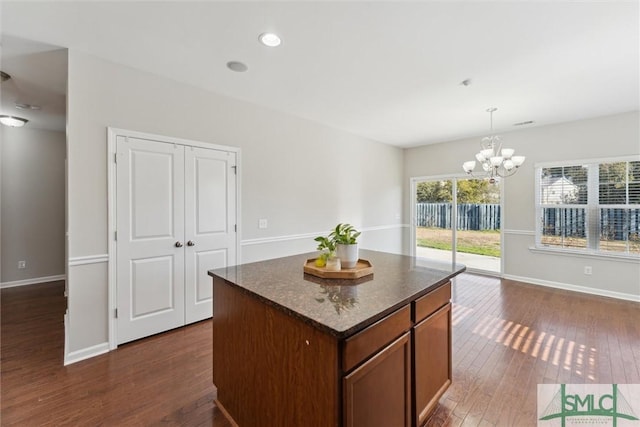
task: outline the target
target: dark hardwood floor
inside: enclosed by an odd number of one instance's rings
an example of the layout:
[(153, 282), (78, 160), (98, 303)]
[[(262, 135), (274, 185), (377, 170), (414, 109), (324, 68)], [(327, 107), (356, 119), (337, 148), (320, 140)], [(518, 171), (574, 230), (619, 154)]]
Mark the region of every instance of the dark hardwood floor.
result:
[(535, 426), (537, 422), (537, 384), (579, 384), (640, 383), (640, 303), (624, 301), (541, 287), (512, 281), (465, 274), (456, 279), (453, 289), (453, 382), (428, 422), (429, 426)]
[(116, 351), (63, 367), (64, 332), (63, 317), (65, 309), (64, 282), (54, 283), (3, 289), (1, 295), (1, 407), (0, 422), (2, 426), (100, 426), (231, 426), (213, 402), (215, 390), (212, 381), (211, 321), (206, 321), (121, 346)]
[[(640, 383), (640, 304), (561, 291), (464, 273), (455, 280), (453, 288), (453, 383), (426, 425), (479, 425), (536, 426), (536, 392), (538, 383)], [(4, 289), (1, 293), (0, 425), (37, 426), (135, 426), (164, 425), (187, 426), (230, 426), (213, 401), (215, 389), (211, 383), (211, 322), (207, 321), (121, 346), (115, 351), (63, 368), (63, 317), (65, 306), (62, 281), (46, 284)]]

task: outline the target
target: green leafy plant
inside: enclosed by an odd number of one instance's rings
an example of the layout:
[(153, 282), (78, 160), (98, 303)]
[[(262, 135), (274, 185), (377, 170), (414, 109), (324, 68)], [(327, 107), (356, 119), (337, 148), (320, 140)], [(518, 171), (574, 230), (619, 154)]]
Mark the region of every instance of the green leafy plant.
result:
[(320, 256), (325, 262), (329, 258), (334, 257), (336, 253), (336, 245), (334, 241), (328, 237), (323, 236), (319, 236), (314, 239), (318, 243), (317, 250), (324, 252)]
[(354, 226), (344, 223), (339, 223), (335, 228), (329, 235), (329, 239), (333, 241), (336, 244), (341, 244), (348, 245), (357, 243), (357, 238), (360, 236), (361, 232), (357, 231)]
[(316, 265), (321, 266), (329, 259), (336, 256), (337, 245), (340, 244), (349, 245), (357, 243), (357, 238), (360, 236), (361, 232), (357, 231), (352, 225), (340, 223), (332, 230), (328, 236), (319, 236), (314, 239), (318, 243), (317, 250), (322, 251), (322, 253), (319, 257), (321, 261), (318, 261)]

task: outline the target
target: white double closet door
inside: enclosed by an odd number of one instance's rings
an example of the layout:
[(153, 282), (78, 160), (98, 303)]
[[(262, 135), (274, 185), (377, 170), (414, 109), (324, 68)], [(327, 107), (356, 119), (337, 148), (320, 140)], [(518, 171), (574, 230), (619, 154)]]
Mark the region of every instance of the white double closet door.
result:
[(117, 343), (123, 343), (212, 317), (212, 283), (207, 270), (236, 264), (236, 153), (232, 152), (122, 136), (116, 136), (116, 171), (116, 231), (117, 265), (116, 269)]

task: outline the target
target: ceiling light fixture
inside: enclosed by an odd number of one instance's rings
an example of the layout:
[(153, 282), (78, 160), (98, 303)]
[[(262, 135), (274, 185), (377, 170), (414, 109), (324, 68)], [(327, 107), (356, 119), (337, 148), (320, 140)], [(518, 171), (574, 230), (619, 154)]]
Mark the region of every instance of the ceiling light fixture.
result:
[(273, 33), (266, 32), (261, 34), (260, 33), (259, 40), (263, 45), (270, 47), (276, 47), (280, 45), (281, 44), (281, 40), (279, 36)]
[(21, 127), (25, 125), (28, 121), (28, 120), (20, 117), (5, 115), (0, 115), (0, 123), (7, 126), (14, 127)]
[[(497, 135), (493, 135), (493, 114), (498, 108), (490, 108), (485, 111), (490, 112), (490, 125), (491, 135), (482, 139), (481, 145), (481, 149), (475, 156), (477, 160), (482, 166), (484, 174), (483, 178), (488, 179), (490, 183), (494, 183), (501, 178), (508, 177), (516, 173), (517, 169), (522, 165), (525, 160), (525, 156), (513, 156), (515, 150), (510, 148), (502, 148), (501, 138)], [(466, 173), (473, 176), (473, 171), (476, 165), (476, 160), (463, 162), (463, 168)]]

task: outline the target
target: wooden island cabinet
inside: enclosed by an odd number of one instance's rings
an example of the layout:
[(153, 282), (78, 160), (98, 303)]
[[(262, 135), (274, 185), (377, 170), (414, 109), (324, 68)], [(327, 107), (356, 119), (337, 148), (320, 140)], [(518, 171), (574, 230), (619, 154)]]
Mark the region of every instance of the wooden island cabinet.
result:
[(451, 382), (451, 278), (463, 271), (465, 266), (437, 263), (411, 257), (361, 250), (360, 257), (370, 260), (374, 267), (374, 274), (355, 280), (321, 279), (303, 274), (302, 267), (309, 255), (294, 256), (211, 271), (214, 289), (213, 340), (213, 382), (217, 388), (217, 404), (238, 426), (421, 426), (436, 406), (439, 398)]

